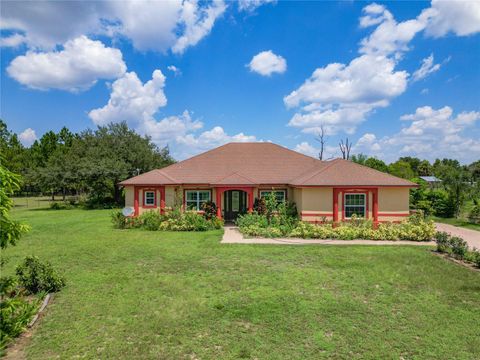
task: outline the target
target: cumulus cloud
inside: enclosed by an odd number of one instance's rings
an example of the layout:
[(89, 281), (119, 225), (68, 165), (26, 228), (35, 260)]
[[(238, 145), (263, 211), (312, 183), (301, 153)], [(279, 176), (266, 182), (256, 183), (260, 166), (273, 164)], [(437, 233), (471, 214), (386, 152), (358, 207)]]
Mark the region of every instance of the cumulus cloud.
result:
[(194, 134), (189, 134), (177, 137), (176, 140), (178, 144), (177, 148), (177, 152), (181, 158), (184, 158), (210, 149), (224, 144), (230, 142), (252, 142), (257, 141), (256, 137), (252, 135), (247, 135), (241, 132), (234, 135), (230, 135), (225, 132), (223, 128), (219, 126), (216, 126), (211, 129), (203, 132), (198, 135)]
[(441, 37), (451, 32), (458, 36), (465, 36), (480, 32), (480, 1), (450, 1), (432, 0), (431, 8), (424, 10), (424, 16), (429, 18), (426, 29), (426, 34), (435, 37)]
[(107, 47), (99, 41), (93, 41), (83, 35), (73, 40), (67, 41), (61, 51), (39, 52), (29, 51), (24, 55), (16, 57), (8, 66), (7, 71), (10, 76), (22, 84), (31, 88), (44, 90), (51, 89), (58, 89), (72, 91), (79, 91), (88, 89), (96, 83), (98, 79), (114, 79), (125, 73), (126, 67), (122, 57), (122, 53), (117, 49)]
[(250, 71), (255, 72), (263, 76), (269, 76), (274, 73), (284, 73), (287, 68), (287, 63), (285, 59), (281, 56), (275, 54), (270, 50), (266, 51), (263, 51), (254, 56), (248, 65)]
[(50, 49), (80, 35), (100, 35), (130, 39), (137, 50), (152, 50), (162, 52), (172, 48), (174, 52), (181, 53), (188, 47), (194, 45), (210, 32), (217, 18), (222, 15), (226, 7), (223, 1), (219, 0), (208, 2), (201, 2), (193, 0), (151, 1), (130, 1), (81, 2), (63, 1), (43, 1), (39, 2), (21, 1), (11, 1), (3, 3), (0, 18), (1, 29), (12, 31), (24, 35), (23, 41), (30, 47), (35, 48)]
[(184, 158), (231, 141), (256, 141), (255, 136), (240, 133), (233, 135), (229, 135), (221, 127), (216, 126), (209, 130), (199, 133), (204, 127), (203, 122), (192, 118), (192, 113), (186, 110), (181, 114), (163, 117), (159, 120), (154, 116), (168, 103), (164, 91), (166, 79), (161, 70), (155, 70), (152, 75), (152, 79), (144, 83), (140, 80), (135, 72), (127, 73), (112, 84), (110, 98), (107, 104), (100, 108), (91, 110), (88, 115), (96, 125), (105, 125), (111, 122), (120, 122), (125, 121), (133, 128), (141, 134), (150, 136), (153, 142), (160, 146), (169, 145), (173, 155), (178, 159)]
[(447, 106), (439, 109), (435, 109), (429, 106), (416, 108), (415, 113), (403, 115), (400, 119), (410, 124), (401, 129), (398, 133), (378, 139), (374, 134), (364, 134), (355, 146), (355, 152), (361, 152), (378, 156), (390, 161), (399, 155), (411, 155), (432, 160), (445, 157), (458, 159), (468, 162), (476, 160), (480, 157), (480, 135), (475, 125), (480, 119), (480, 111), (465, 111), (455, 116), (452, 108)]
[(288, 108), (301, 107), (289, 122), (290, 126), (302, 128), (304, 132), (317, 132), (321, 125), (325, 126), (328, 133), (333, 134), (340, 130), (350, 133), (354, 132), (357, 125), (363, 121), (370, 112), (377, 108), (387, 106), (390, 99), (399, 95), (406, 90), (408, 73), (404, 71), (394, 71), (395, 63), (392, 59), (382, 56), (363, 55), (352, 60), (348, 65), (336, 63), (330, 64), (323, 68), (319, 68), (297, 89), (284, 98), (284, 102)]
[(240, 11), (252, 12), (262, 5), (275, 3), (278, 1), (274, 0), (239, 0), (238, 3), (238, 7)]
[(423, 59), (421, 67), (414, 72), (412, 77), (413, 81), (418, 81), (439, 70), (441, 66), (440, 64), (434, 64), (434, 57), (432, 53), (429, 57)]
[(164, 93), (165, 77), (161, 71), (157, 69), (152, 73), (152, 79), (143, 84), (135, 72), (130, 72), (118, 79), (113, 83), (109, 101), (104, 107), (92, 110), (88, 114), (95, 124), (100, 125), (104, 125), (111, 122), (117, 122), (126, 121), (131, 124), (135, 125), (145, 120), (150, 120), (159, 109), (167, 104), (167, 99)]
[(19, 138), (22, 144), (27, 147), (31, 146), (37, 138), (35, 131), (31, 128), (28, 128), (19, 134)]

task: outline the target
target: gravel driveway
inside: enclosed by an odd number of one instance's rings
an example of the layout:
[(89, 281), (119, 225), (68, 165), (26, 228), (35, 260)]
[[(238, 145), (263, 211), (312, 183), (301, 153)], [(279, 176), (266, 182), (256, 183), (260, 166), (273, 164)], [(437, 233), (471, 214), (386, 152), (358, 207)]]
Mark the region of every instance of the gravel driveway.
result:
[(473, 230), (442, 223), (435, 223), (436, 227), (438, 231), (444, 231), (449, 233), (452, 235), (460, 237), (464, 239), (468, 244), (470, 248), (476, 247), (474, 248), (480, 249), (480, 231)]

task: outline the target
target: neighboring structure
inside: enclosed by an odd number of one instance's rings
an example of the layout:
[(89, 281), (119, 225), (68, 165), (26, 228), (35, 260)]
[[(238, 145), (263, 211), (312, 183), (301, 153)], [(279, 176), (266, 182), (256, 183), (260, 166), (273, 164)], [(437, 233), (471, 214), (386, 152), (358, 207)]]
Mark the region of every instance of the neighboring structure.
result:
[(434, 176), (420, 176), (419, 178), (428, 183), (430, 187), (434, 188), (439, 186), (442, 182), (443, 181)]
[(354, 213), (377, 222), (392, 221), (400, 221), (409, 215), (409, 189), (418, 186), (409, 181), (345, 160), (320, 161), (272, 143), (230, 143), (161, 169), (151, 171), (121, 182), (125, 188), (126, 206), (134, 208), (134, 214), (139, 215), (144, 211), (153, 209), (162, 212), (169, 208), (180, 205), (187, 209), (200, 211), (202, 203), (211, 200), (215, 202), (218, 208), (217, 216), (233, 221), (238, 214), (253, 210), (254, 199), (264, 196), (274, 190), (279, 200), (295, 201), (301, 220), (319, 222), (326, 220), (341, 221), (348, 219)]

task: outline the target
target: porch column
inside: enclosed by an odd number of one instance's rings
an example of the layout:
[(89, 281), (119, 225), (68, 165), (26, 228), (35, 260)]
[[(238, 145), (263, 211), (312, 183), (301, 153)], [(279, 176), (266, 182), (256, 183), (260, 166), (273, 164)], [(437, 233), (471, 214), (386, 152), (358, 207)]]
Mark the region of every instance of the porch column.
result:
[(135, 186), (134, 187), (134, 216), (138, 216), (139, 214), (139, 188)]
[(253, 198), (254, 194), (253, 187), (250, 187), (248, 193), (248, 212), (251, 213), (253, 212)]
[(223, 189), (217, 187), (216, 190), (216, 198), (217, 214), (217, 218), (222, 219), (222, 212), (221, 199), (223, 191)]
[(165, 187), (163, 186), (159, 188), (160, 194), (160, 212), (162, 215), (165, 211)]
[(372, 194), (373, 206), (372, 210), (373, 214), (373, 220), (375, 228), (378, 223), (378, 188), (376, 188), (372, 190)]
[(334, 188), (333, 191), (333, 221), (334, 223), (338, 222), (338, 189)]

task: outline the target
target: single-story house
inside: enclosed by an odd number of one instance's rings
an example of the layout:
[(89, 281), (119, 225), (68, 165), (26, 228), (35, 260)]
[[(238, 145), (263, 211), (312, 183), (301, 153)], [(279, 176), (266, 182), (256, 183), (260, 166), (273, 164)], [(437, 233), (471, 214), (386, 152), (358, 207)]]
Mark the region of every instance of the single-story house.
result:
[(239, 214), (252, 211), (255, 198), (261, 198), (273, 190), (279, 200), (295, 201), (301, 220), (319, 222), (326, 220), (341, 221), (349, 219), (353, 213), (376, 222), (400, 221), (409, 215), (409, 189), (418, 186), (412, 182), (342, 159), (323, 161), (302, 154), (272, 143), (260, 142), (257, 143), (229, 143), (185, 160), (161, 169), (153, 170), (126, 180), (120, 183), (125, 189), (126, 207), (133, 207), (135, 216), (149, 210), (164, 212), (168, 207), (181, 206), (185, 209), (201, 211), (203, 203), (211, 200), (217, 204), (217, 216), (229, 220), (234, 220)]

